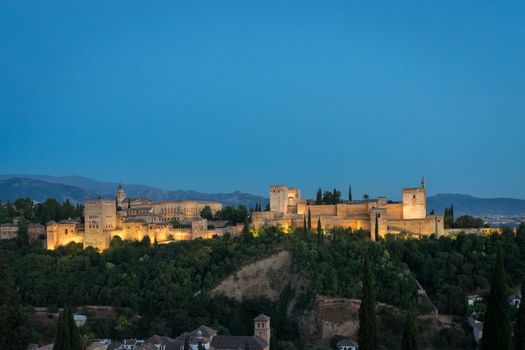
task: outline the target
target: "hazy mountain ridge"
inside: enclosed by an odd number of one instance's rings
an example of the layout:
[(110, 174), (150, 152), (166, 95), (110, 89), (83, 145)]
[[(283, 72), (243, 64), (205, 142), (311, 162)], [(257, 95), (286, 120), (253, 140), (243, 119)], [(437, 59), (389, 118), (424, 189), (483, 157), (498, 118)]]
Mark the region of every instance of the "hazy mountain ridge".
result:
[[(68, 198), (74, 202), (81, 202), (90, 198), (95, 198), (99, 196), (113, 198), (119, 183), (113, 182), (100, 181), (80, 176), (59, 176), (16, 174), (0, 175), (0, 199), (4, 201), (17, 199), (23, 197), (28, 197), (38, 201), (42, 201), (49, 197), (61, 200)], [(237, 191), (230, 193), (204, 193), (188, 190), (165, 190), (146, 185), (130, 184), (122, 184), (128, 196), (134, 198), (148, 198), (154, 200), (202, 200), (217, 201), (227, 205), (238, 205), (242, 204), (252, 208), (257, 203), (265, 206), (269, 201), (265, 197)]]
[(54, 198), (61, 202), (69, 199), (74, 203), (82, 202), (87, 199), (93, 198), (97, 198), (99, 194), (73, 186), (48, 182), (26, 178), (10, 178), (8, 179), (0, 180), (0, 200), (4, 201), (13, 201), (20, 198), (30, 198), (38, 202), (42, 202), (49, 198)]
[(460, 214), (466, 214), (482, 216), (485, 215), (506, 215), (525, 214), (525, 200), (512, 198), (480, 198), (469, 195), (461, 194), (438, 194), (433, 196), (427, 197), (427, 210), (434, 209), (437, 214), (442, 214), (447, 206), (454, 205), (454, 210), (456, 217)]
[[(112, 198), (119, 183), (113, 182), (100, 181), (81, 176), (62, 176), (9, 174), (0, 176), (0, 199), (4, 201), (27, 197), (31, 198), (37, 201), (42, 201), (50, 197), (62, 201), (68, 198), (74, 202), (82, 202), (87, 199), (100, 196)], [(445, 208), (454, 205), (456, 216), (460, 214), (467, 214), (480, 216), (487, 215), (504, 215), (525, 214), (525, 200), (512, 198), (480, 198), (463, 194), (439, 194), (427, 197), (427, 210), (434, 209), (436, 213), (442, 214)], [(237, 205), (242, 204), (252, 207), (258, 202), (264, 207), (269, 201), (265, 197), (237, 191), (229, 193), (205, 193), (188, 190), (165, 190), (146, 185), (134, 184), (123, 184), (128, 196), (135, 198), (143, 197), (155, 200), (204, 200), (217, 201), (227, 205)]]

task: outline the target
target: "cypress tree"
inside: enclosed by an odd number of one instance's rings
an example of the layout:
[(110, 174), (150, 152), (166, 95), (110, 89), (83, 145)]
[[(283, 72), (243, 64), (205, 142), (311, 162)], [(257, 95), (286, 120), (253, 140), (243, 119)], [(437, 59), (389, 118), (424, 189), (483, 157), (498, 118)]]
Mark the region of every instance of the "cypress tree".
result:
[(66, 319), (65, 314), (65, 308), (60, 314), (58, 319), (56, 335), (55, 341), (53, 349), (56, 350), (71, 350), (71, 339), (70, 337), (71, 333), (69, 329), (69, 324)]
[(312, 227), (311, 226), (311, 212), (309, 207), (308, 209), (308, 223), (307, 221), (308, 226), (308, 230), (310, 231)]
[(250, 228), (249, 224), (248, 215), (246, 215), (244, 219), (243, 230), (242, 232), (246, 234), (250, 232)]
[(73, 313), (71, 307), (67, 304), (64, 309), (65, 317), (68, 323), (68, 327), (70, 332), (70, 341), (71, 341), (70, 345), (70, 349), (73, 350), (81, 350), (82, 348), (82, 343), (79, 331), (74, 321)]
[(521, 302), (518, 311), (514, 328), (514, 344), (515, 350), (525, 350), (525, 301), (523, 298), (525, 298), (525, 279), (524, 279), (521, 286), (521, 294), (522, 298), (523, 302)]
[(417, 333), (417, 329), (413, 315), (409, 312), (406, 319), (404, 328), (402, 336), (401, 350), (417, 350), (418, 348)]
[(351, 203), (352, 199), (352, 188), (350, 184), (349, 186), (348, 199)]
[(198, 350), (206, 350), (204, 346), (200, 340), (198, 343)]
[(319, 216), (317, 224), (317, 235), (318, 243), (321, 244), (322, 244), (323, 240), (323, 235), (321, 221)]
[(510, 350), (512, 346), (511, 338), (512, 334), (509, 313), (508, 298), (506, 278), (501, 247), (498, 247), (496, 262), (491, 283), (491, 287), (487, 302), (487, 307), (485, 315), (485, 321), (483, 329), (483, 336), (481, 340), (481, 350), (497, 349), (504, 350)]
[(364, 258), (363, 273), (363, 279), (362, 300), (359, 311), (359, 321), (358, 342), (360, 350), (377, 350), (377, 326), (375, 302), (375, 296), (372, 275), (369, 259), (369, 254), (367, 250)]
[(0, 343), (4, 349), (25, 350), (29, 341), (29, 330), (26, 326), (26, 319), (19, 303), (18, 296), (15, 291), (12, 275), (8, 269), (7, 259), (0, 253)]
[(307, 236), (307, 228), (306, 215), (303, 214), (303, 233), (306, 238)]
[(375, 240), (376, 242), (379, 238), (379, 227), (378, 229), (379, 224), (378, 219), (379, 221), (379, 217), (376, 213), (375, 231)]
[(188, 337), (186, 336), (185, 338), (183, 350), (191, 350), (191, 347), (190, 346)]
[(322, 204), (322, 192), (320, 186), (319, 188), (316, 195), (316, 203), (317, 205)]

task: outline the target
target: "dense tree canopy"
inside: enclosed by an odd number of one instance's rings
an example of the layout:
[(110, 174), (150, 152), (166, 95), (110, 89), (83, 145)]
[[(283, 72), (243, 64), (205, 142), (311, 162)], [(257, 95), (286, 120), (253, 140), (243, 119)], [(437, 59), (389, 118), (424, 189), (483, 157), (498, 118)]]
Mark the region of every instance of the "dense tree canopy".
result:
[(25, 198), (27, 199), (19, 199), (12, 203), (0, 203), (0, 223), (12, 222), (16, 218), (20, 218), (30, 222), (39, 223), (44, 224), (52, 220), (57, 221), (70, 218), (81, 218), (83, 214), (83, 206), (78, 203), (75, 207), (67, 198), (63, 203), (59, 203), (56, 199), (48, 199), (42, 203), (35, 204), (31, 199)]
[(319, 294), (337, 297), (361, 298), (363, 291), (362, 277), (364, 254), (368, 249), (372, 277), (376, 282), (376, 300), (406, 309), (412, 307), (416, 293), (416, 277), (442, 313), (464, 315), (467, 294), (479, 290), (488, 290), (491, 268), (496, 260), (496, 247), (500, 245), (505, 253), (503, 257), (509, 284), (513, 286), (521, 282), (525, 268), (525, 226), (521, 226), (516, 236), (508, 234), (487, 236), (461, 235), (454, 237), (427, 237), (416, 240), (407, 240), (400, 237), (388, 237), (370, 245), (368, 232), (337, 228), (326, 230), (321, 244), (301, 227), (287, 234), (273, 228), (244, 233), (237, 237), (225, 236), (208, 240), (181, 241), (165, 245), (151, 245), (146, 242), (130, 242), (114, 238), (109, 249), (100, 254), (92, 248), (82, 249), (79, 245), (71, 244), (53, 251), (46, 251), (33, 247), (22, 247), (15, 241), (0, 241), (0, 252), (6, 255), (15, 277), (21, 301), (24, 305), (56, 307), (60, 305), (112, 305), (123, 311), (117, 320), (88, 320), (90, 331), (98, 337), (149, 336), (154, 333), (174, 336), (203, 324), (210, 325), (225, 334), (251, 334), (252, 317), (262, 312), (272, 316), (272, 338), (277, 348), (301, 347), (296, 324), (286, 316), (287, 306), (295, 291), (287, 288), (276, 303), (265, 300), (248, 300), (242, 303), (225, 298), (210, 298), (207, 292), (225, 277), (235, 272), (241, 265), (284, 249), (290, 249), (293, 253), (295, 269), (309, 280), (309, 289), (299, 297), (296, 308), (308, 308), (313, 306), (314, 297)]

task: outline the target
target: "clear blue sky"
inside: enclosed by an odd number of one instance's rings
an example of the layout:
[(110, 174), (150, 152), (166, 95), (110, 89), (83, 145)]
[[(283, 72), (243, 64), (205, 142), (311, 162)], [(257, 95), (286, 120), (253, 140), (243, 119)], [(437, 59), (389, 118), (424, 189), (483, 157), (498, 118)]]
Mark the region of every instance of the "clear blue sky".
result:
[(287, 184), (301, 187), (306, 195), (312, 195), (317, 186), (346, 188), (351, 182), (356, 197), (366, 193), (399, 198), (401, 186), (415, 186), (424, 174), (430, 194), (449, 192), (487, 196), (525, 197), (525, 3), (521, 1), (163, 1), (41, 1), (4, 0), (0, 4), (0, 173), (76, 174), (100, 179), (213, 192), (238, 190), (266, 195), (269, 184)]

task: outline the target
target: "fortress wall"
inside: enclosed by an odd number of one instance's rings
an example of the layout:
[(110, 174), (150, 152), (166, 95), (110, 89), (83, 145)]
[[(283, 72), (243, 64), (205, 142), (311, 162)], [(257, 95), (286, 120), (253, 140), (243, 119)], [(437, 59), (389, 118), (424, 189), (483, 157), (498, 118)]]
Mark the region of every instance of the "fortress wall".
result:
[(387, 216), (389, 220), (399, 220), (403, 219), (403, 204), (401, 203), (390, 203), (385, 206), (387, 210)]
[(432, 216), (424, 219), (395, 220), (388, 220), (388, 229), (389, 233), (399, 233), (403, 232), (408, 233), (424, 235), (430, 235), (435, 233), (439, 235), (444, 234), (444, 221), (442, 216), (438, 216), (436, 217)]
[(257, 229), (263, 226), (266, 221), (275, 219), (283, 216), (282, 213), (273, 212), (269, 211), (264, 211), (266, 212), (253, 212), (251, 217), (252, 221), (252, 225)]
[[(335, 227), (352, 228), (354, 231), (360, 229), (370, 231), (370, 220), (367, 218), (359, 219), (353, 218), (353, 219), (334, 216), (326, 217), (328, 216), (321, 216), (321, 222), (322, 228), (326, 231), (334, 228)], [(296, 218), (292, 219), (288, 218), (289, 219), (278, 219), (270, 220), (266, 221), (266, 226), (270, 227), (273, 226), (281, 226), (285, 231), (293, 226), (297, 228), (302, 228), (304, 223), (303, 218)], [(312, 230), (316, 230), (317, 226), (317, 219), (312, 218)], [(260, 226), (255, 228), (260, 228)]]
[(323, 216), (336, 216), (337, 214), (337, 206), (335, 205), (314, 205), (307, 207), (310, 209), (312, 220), (313, 222), (314, 217)]
[(368, 215), (369, 213), (368, 203), (357, 203), (353, 204), (337, 204), (337, 215), (339, 216), (360, 215)]
[(55, 249), (59, 246), (64, 246), (72, 242), (79, 243), (84, 243), (84, 236), (83, 231), (77, 231), (77, 225), (73, 223), (71, 224), (55, 224), (47, 225), (46, 229), (47, 237), (46, 241), (47, 249), (51, 250)]

